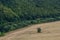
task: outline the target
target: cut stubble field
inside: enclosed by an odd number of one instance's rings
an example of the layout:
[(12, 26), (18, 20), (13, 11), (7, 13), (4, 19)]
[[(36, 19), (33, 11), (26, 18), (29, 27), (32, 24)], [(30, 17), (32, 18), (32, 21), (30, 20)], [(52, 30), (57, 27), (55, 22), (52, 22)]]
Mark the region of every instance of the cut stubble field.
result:
[[(20, 29), (7, 33), (4, 37), (0, 37), (0, 40), (60, 40), (60, 21), (55, 21), (57, 22), (52, 22), (48, 23), (38, 24), (32, 25), (28, 27)], [(37, 28), (41, 28), (42, 30), (42, 32), (41, 33), (37, 33)]]

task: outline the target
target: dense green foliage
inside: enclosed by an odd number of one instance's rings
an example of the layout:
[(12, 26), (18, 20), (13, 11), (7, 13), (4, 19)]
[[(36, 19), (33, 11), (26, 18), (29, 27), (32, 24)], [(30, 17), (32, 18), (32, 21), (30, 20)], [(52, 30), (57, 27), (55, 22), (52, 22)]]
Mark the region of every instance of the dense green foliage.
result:
[(6, 32), (20, 28), (24, 27), (28, 25), (33, 24), (45, 22), (56, 21), (56, 20), (60, 20), (60, 0), (0, 0), (0, 32)]

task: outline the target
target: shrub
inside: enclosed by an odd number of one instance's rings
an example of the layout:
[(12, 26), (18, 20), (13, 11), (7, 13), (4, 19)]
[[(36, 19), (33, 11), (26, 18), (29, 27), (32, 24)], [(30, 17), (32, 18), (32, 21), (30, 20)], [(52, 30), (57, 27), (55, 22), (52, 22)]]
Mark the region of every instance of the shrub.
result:
[(4, 36), (6, 34), (4, 32), (0, 32), (0, 36)]
[(37, 32), (40, 33), (41, 33), (41, 28), (37, 28)]

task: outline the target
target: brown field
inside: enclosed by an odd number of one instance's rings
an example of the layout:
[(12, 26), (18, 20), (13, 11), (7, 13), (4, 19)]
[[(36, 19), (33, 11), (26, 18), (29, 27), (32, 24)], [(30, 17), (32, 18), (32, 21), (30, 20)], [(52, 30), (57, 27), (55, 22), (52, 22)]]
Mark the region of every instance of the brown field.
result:
[[(0, 37), (0, 40), (60, 40), (60, 21), (55, 21), (57, 22), (53, 22), (40, 24), (33, 25), (28, 27), (16, 30), (9, 33), (7, 33), (7, 35), (3, 37)], [(37, 29), (39, 26), (42, 30), (42, 33), (37, 33)]]

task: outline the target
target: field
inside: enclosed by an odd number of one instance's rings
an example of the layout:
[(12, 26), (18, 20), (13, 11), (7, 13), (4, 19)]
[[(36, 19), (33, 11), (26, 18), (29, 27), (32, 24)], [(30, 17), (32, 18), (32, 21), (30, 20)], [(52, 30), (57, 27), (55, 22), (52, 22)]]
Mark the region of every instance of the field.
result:
[[(0, 36), (0, 40), (60, 40), (60, 21), (56, 21), (56, 22), (45, 23), (41, 24), (32, 25), (29, 27), (24, 28), (13, 31), (10, 32), (5, 35), (7, 36), (1, 37)], [(42, 30), (42, 32), (41, 33), (37, 33), (37, 29), (39, 26)]]

